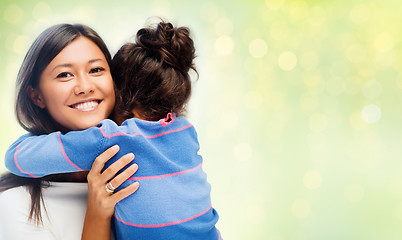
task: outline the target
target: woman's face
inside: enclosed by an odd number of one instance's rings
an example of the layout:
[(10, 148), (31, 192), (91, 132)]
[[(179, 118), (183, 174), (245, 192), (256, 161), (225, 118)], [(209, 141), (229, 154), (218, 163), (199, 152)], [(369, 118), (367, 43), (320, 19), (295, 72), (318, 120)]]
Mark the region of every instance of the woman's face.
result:
[(38, 89), (32, 89), (30, 95), (36, 105), (42, 108), (46, 108), (53, 119), (66, 130), (80, 130), (95, 126), (102, 120), (109, 116), (115, 104), (115, 97), (114, 88), (109, 66), (104, 55), (97, 45), (86, 37), (78, 37), (61, 51), (49, 64), (44, 70), (41, 75)]

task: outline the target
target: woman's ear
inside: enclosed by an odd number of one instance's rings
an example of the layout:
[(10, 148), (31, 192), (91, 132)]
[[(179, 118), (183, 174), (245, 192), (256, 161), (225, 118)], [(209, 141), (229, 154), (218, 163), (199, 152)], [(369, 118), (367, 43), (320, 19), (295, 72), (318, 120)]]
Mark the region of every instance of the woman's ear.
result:
[(45, 103), (38, 89), (31, 87), (33, 86), (28, 86), (28, 87), (27, 91), (30, 98), (34, 104), (43, 109), (46, 107)]

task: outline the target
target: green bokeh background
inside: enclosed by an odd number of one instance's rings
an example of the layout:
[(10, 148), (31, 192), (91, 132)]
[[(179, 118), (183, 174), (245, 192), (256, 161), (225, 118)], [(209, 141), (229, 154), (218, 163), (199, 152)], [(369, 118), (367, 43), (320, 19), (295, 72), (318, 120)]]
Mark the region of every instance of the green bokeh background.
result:
[[(177, 24), (191, 27), (196, 44), (198, 57), (196, 62), (200, 73), (189, 107), (189, 117), (198, 130), (205, 169), (212, 187), (213, 204), (220, 214), (219, 228), (225, 239), (319, 240), (326, 239), (402, 239), (402, 156), (400, 148), (402, 132), (401, 120), (402, 76), (400, 72), (402, 65), (402, 4), (398, 0), (307, 1), (261, 0), (236, 1), (220, 0), (195, 2), (167, 0), (135, 1), (6, 1), (0, 2), (0, 74), (1, 120), (0, 155), (4, 156), (5, 150), (23, 131), (16, 122), (13, 111), (15, 78), (25, 53), (36, 36), (46, 28), (59, 22), (84, 23), (94, 28), (104, 38), (113, 55), (122, 43), (129, 41), (139, 28), (144, 26), (150, 16), (161, 16)], [(1, 160), (0, 173), (6, 170)]]

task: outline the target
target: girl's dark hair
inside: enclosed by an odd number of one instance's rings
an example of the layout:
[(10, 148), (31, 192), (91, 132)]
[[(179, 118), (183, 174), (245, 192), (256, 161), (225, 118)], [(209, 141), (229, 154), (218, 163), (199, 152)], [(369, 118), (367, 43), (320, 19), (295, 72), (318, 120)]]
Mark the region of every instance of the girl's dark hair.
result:
[[(40, 34), (33, 43), (27, 53), (20, 68), (17, 78), (15, 111), (18, 122), (25, 130), (38, 135), (45, 134), (60, 130), (60, 125), (55, 122), (46, 109), (41, 109), (32, 102), (28, 94), (28, 89), (30, 85), (34, 88), (38, 87), (40, 76), (43, 71), (50, 62), (69, 44), (80, 36), (87, 38), (96, 44), (103, 53), (109, 65), (111, 62), (111, 56), (104, 42), (95, 31), (87, 26), (79, 24), (72, 25), (70, 24), (60, 24), (51, 27)], [(22, 186), (26, 186), (31, 196), (31, 207), (29, 219), (33, 219), (37, 224), (43, 221), (40, 213), (41, 201), (43, 202), (42, 193), (41, 189), (47, 185), (46, 179), (35, 179), (16, 176), (10, 173), (7, 173), (0, 178), (0, 192), (16, 187)]]
[(195, 55), (195, 50), (193, 41), (190, 36), (190, 32), (188, 28), (182, 27), (175, 28), (171, 23), (161, 22), (155, 27), (142, 28), (137, 33), (135, 43), (128, 43), (122, 46), (113, 58), (111, 66), (112, 76), (115, 82), (116, 89), (116, 98), (115, 115), (121, 116), (125, 119), (133, 117), (132, 109), (140, 109), (143, 118), (150, 120), (158, 120), (165, 117), (170, 111), (182, 116), (185, 110), (184, 106), (191, 94), (191, 79), (189, 73), (190, 70), (197, 72), (193, 62)]

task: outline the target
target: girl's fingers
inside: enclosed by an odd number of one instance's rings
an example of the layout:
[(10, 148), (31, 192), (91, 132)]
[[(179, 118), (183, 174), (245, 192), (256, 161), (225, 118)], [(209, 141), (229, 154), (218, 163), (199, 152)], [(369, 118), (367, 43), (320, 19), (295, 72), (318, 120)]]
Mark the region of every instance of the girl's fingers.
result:
[(109, 148), (96, 158), (92, 166), (91, 171), (95, 172), (100, 174), (100, 173), (104, 166), (106, 162), (112, 158), (119, 150), (119, 146), (117, 145), (115, 145)]
[(121, 173), (115, 177), (110, 181), (110, 183), (114, 188), (118, 188), (123, 182), (129, 178), (138, 170), (138, 166), (137, 164), (133, 164)]
[(134, 182), (134, 183), (123, 189), (117, 192), (112, 195), (111, 196), (112, 201), (115, 203), (119, 202), (120, 201), (128, 196), (132, 194), (139, 188), (139, 184), (138, 182)]
[(114, 177), (117, 173), (119, 171), (132, 161), (134, 158), (134, 154), (132, 153), (128, 153), (112, 164), (101, 174), (102, 178), (106, 181), (108, 181)]

